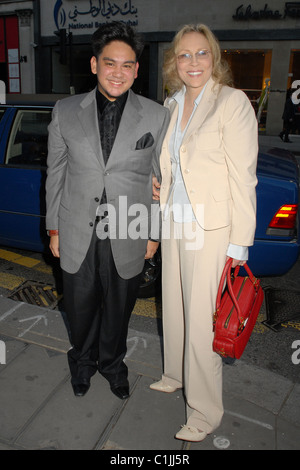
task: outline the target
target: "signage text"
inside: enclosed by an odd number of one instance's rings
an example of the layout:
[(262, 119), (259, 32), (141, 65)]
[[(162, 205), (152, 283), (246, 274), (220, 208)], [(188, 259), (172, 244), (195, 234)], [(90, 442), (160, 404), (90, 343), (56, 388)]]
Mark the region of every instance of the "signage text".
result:
[(244, 6), (244, 4), (239, 5), (236, 10), (235, 14), (233, 15), (233, 19), (241, 21), (252, 20), (276, 20), (290, 18), (300, 18), (300, 2), (286, 2), (284, 8), (282, 12), (278, 10), (273, 10), (269, 8), (267, 3), (265, 4), (263, 9), (258, 10), (254, 10), (251, 4)]

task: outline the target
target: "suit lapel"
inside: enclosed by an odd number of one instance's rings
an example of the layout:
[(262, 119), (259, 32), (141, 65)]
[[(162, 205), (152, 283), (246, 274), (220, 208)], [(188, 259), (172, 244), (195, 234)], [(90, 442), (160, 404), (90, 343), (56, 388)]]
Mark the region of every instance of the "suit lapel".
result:
[(80, 121), (89, 142), (96, 156), (100, 163), (104, 167), (104, 163), (101, 146), (99, 131), (98, 119), (97, 112), (97, 106), (95, 92), (96, 94), (96, 88), (89, 93), (85, 97), (81, 103), (81, 108), (78, 113), (78, 117)]
[(173, 131), (178, 117), (179, 108), (177, 102), (173, 99), (169, 104), (167, 99), (164, 104), (169, 110), (170, 112), (170, 120), (168, 128), (163, 142), (162, 149), (166, 148), (165, 149), (165, 151), (162, 151), (161, 156), (161, 162), (164, 162), (165, 165), (170, 166), (171, 164), (171, 158), (169, 150), (169, 144), (171, 137)]
[(187, 129), (184, 137), (183, 142), (184, 144), (188, 140), (191, 135), (201, 127), (207, 116), (209, 112), (213, 106), (218, 94), (219, 87), (217, 84), (214, 88), (215, 82), (210, 78), (207, 85), (200, 102), (190, 123)]
[(179, 108), (177, 103), (174, 99), (170, 104), (166, 104), (167, 107), (169, 108), (171, 117), (167, 132), (165, 138), (165, 142), (169, 142), (178, 117)]
[(127, 100), (127, 101), (123, 112), (119, 127), (112, 150), (107, 163), (108, 168), (114, 161), (122, 156), (124, 152), (124, 142), (126, 142), (128, 146), (131, 141), (135, 144), (135, 129), (137, 128), (138, 124), (143, 117), (141, 110), (142, 108), (135, 94), (130, 89)]

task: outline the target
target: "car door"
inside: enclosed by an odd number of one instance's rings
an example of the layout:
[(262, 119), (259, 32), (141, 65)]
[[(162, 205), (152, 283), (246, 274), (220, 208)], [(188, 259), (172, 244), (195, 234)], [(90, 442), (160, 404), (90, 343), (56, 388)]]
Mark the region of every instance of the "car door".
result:
[(44, 251), (46, 239), (45, 224), (45, 186), (48, 132), (47, 128), (51, 118), (52, 107), (35, 108), (25, 107), (7, 107), (0, 122), (0, 137), (1, 141), (0, 150), (0, 244), (39, 251)]

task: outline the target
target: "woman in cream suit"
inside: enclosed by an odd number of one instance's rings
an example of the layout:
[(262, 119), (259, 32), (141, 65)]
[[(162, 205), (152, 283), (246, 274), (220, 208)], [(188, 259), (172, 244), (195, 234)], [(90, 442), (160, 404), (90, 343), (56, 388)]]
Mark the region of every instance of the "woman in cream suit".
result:
[(188, 421), (174, 437), (189, 441), (201, 441), (218, 427), (223, 416), (222, 391), (222, 359), (212, 350), (213, 336), (213, 317), (218, 286), (223, 268), (228, 256), (233, 258), (233, 266), (244, 264), (248, 256), (248, 247), (253, 244), (256, 221), (256, 168), (258, 148), (257, 123), (253, 109), (247, 97), (242, 91), (232, 88), (229, 70), (222, 62), (219, 43), (206, 25), (186, 25), (176, 35), (166, 57), (164, 66), (165, 82), (172, 95), (166, 102), (171, 114), (171, 121), (162, 147), (160, 199), (163, 221), (162, 248), (163, 286), (164, 373), (162, 379), (149, 387), (155, 390), (170, 393), (184, 387)]

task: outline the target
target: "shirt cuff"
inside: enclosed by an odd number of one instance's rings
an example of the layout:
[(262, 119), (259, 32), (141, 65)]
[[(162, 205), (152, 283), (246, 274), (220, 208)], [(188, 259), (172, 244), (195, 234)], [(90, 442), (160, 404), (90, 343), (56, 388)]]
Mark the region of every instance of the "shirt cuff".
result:
[(234, 259), (246, 261), (248, 260), (248, 247), (241, 246), (233, 244), (230, 243), (226, 254), (230, 257)]

